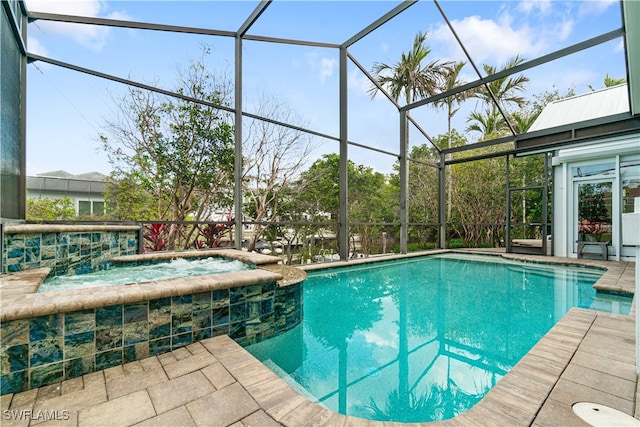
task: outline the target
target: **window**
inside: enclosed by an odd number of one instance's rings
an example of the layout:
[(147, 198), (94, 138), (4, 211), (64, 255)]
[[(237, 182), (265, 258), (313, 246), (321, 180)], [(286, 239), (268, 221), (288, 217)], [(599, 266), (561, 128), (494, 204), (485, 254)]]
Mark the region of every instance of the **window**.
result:
[(95, 215), (100, 216), (104, 215), (105, 211), (105, 203), (102, 201), (94, 201), (92, 204), (92, 213)]
[(78, 204), (78, 215), (81, 216), (86, 215), (90, 215), (91, 213), (91, 203), (88, 201), (79, 201)]

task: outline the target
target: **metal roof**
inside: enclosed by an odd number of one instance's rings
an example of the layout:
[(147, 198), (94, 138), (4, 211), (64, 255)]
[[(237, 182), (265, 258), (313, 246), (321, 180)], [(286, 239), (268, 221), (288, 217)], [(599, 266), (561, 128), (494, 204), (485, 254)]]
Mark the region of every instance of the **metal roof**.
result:
[(529, 129), (529, 132), (561, 126), (614, 115), (627, 112), (629, 111), (629, 101), (627, 83), (602, 89), (552, 102), (545, 107), (539, 116)]

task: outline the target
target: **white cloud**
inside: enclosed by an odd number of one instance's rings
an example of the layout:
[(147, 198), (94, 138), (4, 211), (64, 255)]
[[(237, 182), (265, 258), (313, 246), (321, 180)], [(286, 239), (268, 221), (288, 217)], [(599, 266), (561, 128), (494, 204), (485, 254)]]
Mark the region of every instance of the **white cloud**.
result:
[(598, 83), (603, 80), (599, 78), (598, 72), (584, 68), (582, 69), (573, 68), (564, 70), (564, 72), (558, 72), (556, 76), (556, 85), (559, 87), (576, 87), (578, 93), (583, 92), (585, 87), (598, 79)]
[(48, 52), (46, 48), (36, 39), (28, 36), (27, 41), (27, 48), (29, 52), (38, 55), (44, 56), (48, 56)]
[[(507, 14), (502, 14), (499, 22), (477, 16), (466, 17), (462, 20), (455, 20), (451, 23), (475, 62), (499, 65), (518, 54), (528, 57), (536, 56), (542, 49), (544, 44), (539, 41), (534, 41), (536, 38), (528, 26), (521, 26), (516, 29), (511, 26), (511, 17)], [(448, 45), (450, 51), (457, 48), (451, 45), (452, 41), (448, 27), (441, 26), (432, 33), (432, 39)], [(455, 58), (461, 60), (466, 58)]]
[(551, 10), (551, 0), (524, 0), (518, 4), (518, 10), (524, 13), (528, 14), (536, 11), (544, 14), (545, 13)]
[[(27, 0), (27, 7), (30, 11), (88, 17), (102, 17), (112, 19), (127, 19), (126, 13), (116, 12), (107, 13), (108, 6), (106, 1), (98, 0), (76, 0), (72, 1), (50, 0)], [(44, 35), (51, 34), (63, 35), (72, 39), (79, 44), (84, 47), (95, 52), (101, 51), (107, 42), (110, 32), (108, 27), (47, 21), (36, 21), (36, 25)]]
[(326, 79), (332, 76), (337, 66), (337, 61), (335, 58), (331, 58), (324, 56), (320, 56), (318, 52), (314, 51), (307, 54), (307, 62), (309, 68), (313, 74), (317, 74), (321, 82), (324, 83)]
[[(355, 92), (356, 94), (361, 95), (368, 97), (370, 96), (368, 92), (372, 85), (370, 81), (359, 69), (353, 68), (348, 74), (348, 85), (349, 89)], [(378, 94), (380, 96), (384, 97), (384, 95)]]
[(580, 4), (579, 13), (581, 15), (589, 15), (593, 14), (598, 15), (606, 11), (610, 7), (615, 5), (619, 5), (619, 0), (592, 0), (590, 1), (582, 1), (578, 3)]
[(320, 78), (323, 83), (325, 82), (326, 78), (331, 77), (335, 68), (338, 62), (334, 59), (323, 57), (320, 61), (320, 67), (321, 69), (320, 74)]
[(571, 34), (573, 32), (574, 26), (574, 21), (570, 19), (564, 19), (558, 26), (558, 30), (557, 32), (558, 36), (557, 36), (559, 40), (563, 41), (567, 39)]

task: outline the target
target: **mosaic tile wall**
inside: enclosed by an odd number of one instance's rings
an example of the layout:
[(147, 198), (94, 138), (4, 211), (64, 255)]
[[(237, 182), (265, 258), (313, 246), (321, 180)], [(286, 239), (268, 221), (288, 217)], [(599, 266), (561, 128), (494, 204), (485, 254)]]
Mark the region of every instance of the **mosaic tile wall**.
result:
[(13, 393), (80, 376), (84, 374), (170, 351), (196, 341), (225, 333), (242, 345), (254, 343), (291, 329), (302, 321), (302, 282), (282, 288), (277, 287), (275, 283), (251, 285), (188, 295), (163, 298), (152, 300), (5, 322), (0, 325), (0, 350), (1, 394)]
[(138, 239), (138, 231), (128, 231), (72, 232), (48, 232), (24, 234), (5, 234), (3, 243), (2, 264), (2, 273), (15, 272), (44, 267), (51, 267), (51, 276), (67, 274), (81, 274), (102, 269), (109, 266), (113, 257), (125, 255), (133, 255), (137, 253)]

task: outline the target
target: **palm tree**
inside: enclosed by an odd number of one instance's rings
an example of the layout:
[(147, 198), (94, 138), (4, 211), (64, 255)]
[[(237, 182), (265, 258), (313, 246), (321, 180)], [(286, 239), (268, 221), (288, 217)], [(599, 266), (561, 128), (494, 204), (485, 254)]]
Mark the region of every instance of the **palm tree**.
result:
[[(466, 129), (469, 130), (480, 130), (483, 134), (483, 139), (490, 135), (495, 137), (504, 133), (508, 124), (506, 120), (499, 111), (497, 103), (501, 106), (515, 106), (519, 108), (523, 107), (526, 103), (526, 99), (519, 94), (525, 90), (525, 85), (529, 82), (529, 78), (522, 74), (515, 76), (507, 76), (494, 80), (476, 92), (474, 96), (482, 101), (486, 107), (483, 120), (479, 120), (483, 113), (473, 113), (467, 121), (472, 122), (477, 121)], [(511, 59), (498, 70), (496, 66), (484, 64), (483, 68), (487, 76), (512, 68), (522, 63), (525, 59), (517, 55)], [(496, 102), (492, 99), (495, 98)]]
[[(426, 44), (427, 33), (418, 32), (414, 40), (412, 48), (408, 53), (402, 53), (400, 61), (393, 66), (383, 63), (375, 63), (372, 72), (377, 81), (383, 88), (388, 89), (390, 96), (397, 102), (403, 94), (406, 104), (433, 95), (439, 89), (443, 74), (443, 67), (448, 64), (435, 60), (423, 65), (423, 63), (432, 50)], [(373, 96), (379, 91), (378, 86), (373, 85), (368, 92)]]
[(493, 111), (488, 108), (483, 112), (475, 111), (471, 113), (467, 121), (472, 123), (466, 128), (467, 132), (475, 131), (481, 134), (479, 140), (487, 140), (499, 137), (506, 126), (504, 119), (497, 111)]
[[(526, 103), (526, 99), (518, 94), (524, 91), (525, 85), (530, 79), (523, 74), (516, 76), (507, 76), (493, 81), (487, 84), (488, 88), (494, 96), (497, 101), (502, 105), (509, 104), (514, 104), (518, 107), (522, 107)], [(498, 70), (492, 65), (484, 64), (483, 68), (487, 76), (510, 69), (524, 62), (524, 58), (517, 55), (511, 59)], [(479, 90), (475, 96), (480, 99), (486, 104), (491, 106), (494, 113), (497, 109), (497, 105), (493, 101), (486, 88)]]
[(528, 130), (538, 117), (541, 111), (534, 112), (522, 111), (514, 111), (510, 116), (511, 121), (513, 125), (514, 130), (519, 134), (527, 132)]
[[(610, 77), (608, 73), (605, 75), (604, 82), (604, 87), (606, 88), (616, 86), (627, 82), (626, 78), (618, 78)], [(597, 90), (591, 85), (587, 86), (593, 91)]]
[[(474, 95), (474, 91), (470, 90), (461, 92), (443, 99), (434, 103), (435, 107), (446, 107), (447, 111), (447, 144), (448, 148), (452, 148), (452, 130), (451, 125), (452, 119), (459, 109), (454, 107)], [(466, 62), (461, 61), (450, 63), (443, 67), (443, 78), (441, 82), (440, 92), (451, 90), (465, 83), (459, 80), (460, 72), (466, 64)], [(452, 169), (449, 167), (447, 184), (448, 186), (447, 197), (447, 217), (451, 218), (452, 202)]]

